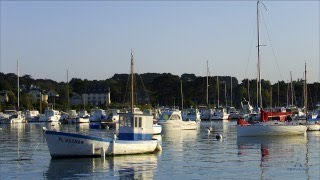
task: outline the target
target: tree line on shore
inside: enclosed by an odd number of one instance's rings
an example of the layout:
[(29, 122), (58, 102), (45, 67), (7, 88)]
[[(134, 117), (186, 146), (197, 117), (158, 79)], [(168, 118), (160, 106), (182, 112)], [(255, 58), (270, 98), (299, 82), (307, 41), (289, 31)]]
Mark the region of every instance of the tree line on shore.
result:
[[(207, 77), (203, 77), (192, 74), (184, 74), (180, 76), (167, 73), (145, 73), (143, 74), (136, 74), (135, 79), (135, 93), (136, 105), (152, 107), (163, 106), (174, 106), (182, 108), (182, 96), (184, 108), (189, 107), (209, 106), (213, 107), (222, 106), (234, 106), (238, 108), (241, 106), (241, 101), (244, 97), (255, 107), (257, 103), (257, 90), (256, 79), (245, 79), (238, 83), (237, 77), (223, 76), (208, 76), (208, 104), (207, 101)], [(67, 107), (67, 98), (77, 94), (81, 95), (90, 92), (94, 89), (110, 91), (111, 95), (111, 108), (115, 107), (117, 108), (127, 105), (130, 97), (129, 74), (114, 74), (111, 78), (103, 80), (92, 80), (73, 78), (68, 82), (59, 82), (49, 79), (34, 79), (29, 75), (24, 75), (20, 77), (20, 105), (21, 109), (38, 109), (39, 102), (34, 101), (28, 92), (35, 86), (46, 91), (55, 90), (60, 96), (55, 99), (56, 109), (65, 110), (69, 108), (74, 109), (80, 109), (82, 106)], [(303, 108), (303, 80), (299, 79), (292, 82), (292, 88), (290, 83), (282, 81), (272, 84), (270, 81), (262, 79), (261, 82), (262, 91), (263, 107), (287, 106), (293, 104)], [(17, 75), (12, 73), (5, 74), (0, 72), (0, 91), (7, 91), (9, 102), (1, 102), (0, 107), (2, 112), (5, 109), (16, 109), (17, 105)], [(311, 109), (315, 108), (316, 103), (320, 101), (320, 83), (308, 84), (308, 108)], [(42, 104), (43, 108), (51, 104)], [(99, 108), (106, 108), (104, 104)], [(88, 106), (85, 108), (91, 108), (94, 106)]]

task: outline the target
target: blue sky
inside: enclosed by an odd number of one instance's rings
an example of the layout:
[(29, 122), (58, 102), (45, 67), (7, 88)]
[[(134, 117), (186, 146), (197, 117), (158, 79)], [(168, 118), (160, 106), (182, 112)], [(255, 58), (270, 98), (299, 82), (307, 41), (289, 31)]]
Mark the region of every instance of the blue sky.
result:
[[(144, 73), (150, 72), (175, 74), (192, 73), (201, 76), (206, 76), (206, 61), (209, 61), (210, 75), (236, 76), (239, 80), (256, 77), (257, 50), (256, 19), (256, 1), (250, 1), (134, 1), (96, 1), (92, 2), (86, 1), (1, 1), (1, 65), (0, 70), (5, 73), (16, 72), (16, 60), (20, 61), (20, 74), (28, 74), (35, 78), (45, 78), (60, 81), (66, 81), (68, 68), (70, 79), (74, 77), (91, 80), (95, 79), (99, 80), (109, 78), (116, 73), (129, 73), (130, 57), (130, 48), (134, 51), (137, 73)], [(304, 62), (307, 62), (308, 76), (309, 82), (319, 81), (319, 54), (320, 1), (263, 1), (268, 11), (262, 10), (261, 36), (264, 46), (261, 51), (262, 63), (262, 78), (275, 82), (279, 80), (288, 81), (292, 70), (293, 79), (302, 78), (304, 69)]]

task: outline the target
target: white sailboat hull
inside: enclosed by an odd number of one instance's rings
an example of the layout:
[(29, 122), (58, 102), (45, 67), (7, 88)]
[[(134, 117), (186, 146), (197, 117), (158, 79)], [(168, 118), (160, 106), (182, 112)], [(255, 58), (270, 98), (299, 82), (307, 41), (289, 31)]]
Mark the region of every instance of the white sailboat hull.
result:
[(154, 152), (158, 150), (160, 145), (159, 145), (157, 140), (149, 140), (133, 141), (119, 140), (113, 141), (113, 139), (108, 139), (97, 137), (82, 135), (78, 134), (61, 132), (57, 131), (46, 130), (45, 135), (49, 150), (52, 158), (77, 157), (85, 157), (111, 155), (121, 155), (138, 154)]
[(295, 135), (303, 135), (306, 133), (307, 127), (303, 125), (253, 125), (241, 126), (237, 125), (237, 136), (276, 136)]

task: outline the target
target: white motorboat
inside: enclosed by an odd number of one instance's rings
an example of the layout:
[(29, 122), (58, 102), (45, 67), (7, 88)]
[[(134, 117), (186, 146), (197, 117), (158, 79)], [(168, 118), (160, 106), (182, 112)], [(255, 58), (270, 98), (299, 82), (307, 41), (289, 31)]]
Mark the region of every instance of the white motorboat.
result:
[(201, 110), (200, 119), (203, 120), (210, 120), (210, 116), (211, 118), (214, 112), (213, 109), (208, 108), (204, 108), (202, 109)]
[(90, 118), (90, 122), (101, 122), (102, 120), (106, 120), (107, 116), (105, 110), (101, 109), (99, 109), (95, 108), (97, 109), (92, 109), (91, 112)]
[(240, 113), (233, 107), (229, 107), (228, 110), (229, 117), (227, 118), (232, 119), (238, 119), (242, 117)]
[(83, 111), (79, 111), (78, 114), (77, 118), (76, 119), (76, 123), (89, 123), (90, 121), (90, 116), (87, 112), (86, 110), (81, 110)]
[(18, 111), (17, 114), (13, 115), (9, 118), (9, 122), (12, 124), (13, 123), (25, 123), (26, 122), (25, 118), (22, 114), (21, 111)]
[(40, 114), (38, 110), (27, 110), (25, 113), (25, 117), (28, 123), (29, 122), (39, 122), (39, 120)]
[(60, 117), (60, 112), (56, 110), (50, 109), (46, 109), (45, 112), (45, 114), (40, 116), (39, 121), (42, 122), (59, 122), (61, 115)]
[(69, 110), (68, 114), (67, 115), (66, 122), (70, 124), (71, 123), (76, 123), (78, 116), (77, 112), (75, 111), (77, 110)]
[(188, 121), (183, 121), (181, 115), (181, 111), (177, 110), (170, 110), (168, 111), (162, 112), (162, 113), (158, 120), (158, 123), (163, 126), (164, 129), (169, 130), (179, 129), (184, 130), (188, 130), (197, 129), (198, 125), (198, 123), (194, 121), (186, 120)]
[(2, 116), (0, 120), (0, 124), (5, 124), (20, 123), (24, 123), (26, 122), (25, 118), (22, 114), (21, 111), (11, 110), (5, 110), (4, 114), (2, 114)]
[(187, 121), (194, 121), (198, 123), (201, 122), (200, 113), (198, 109), (194, 108), (190, 108), (182, 110), (182, 120)]
[(227, 120), (229, 118), (229, 114), (227, 112), (226, 108), (219, 107), (221, 108), (217, 108), (214, 112), (212, 118), (214, 120)]

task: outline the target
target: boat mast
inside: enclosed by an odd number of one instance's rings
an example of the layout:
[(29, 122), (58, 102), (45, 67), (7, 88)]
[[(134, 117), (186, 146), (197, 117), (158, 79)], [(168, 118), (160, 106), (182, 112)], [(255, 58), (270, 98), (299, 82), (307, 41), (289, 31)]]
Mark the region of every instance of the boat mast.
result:
[(286, 102), (287, 106), (289, 106), (289, 83), (287, 79), (287, 104)]
[[(256, 106), (259, 107), (259, 86), (258, 73), (257, 74), (256, 81)], [(257, 65), (257, 72), (260, 70), (258, 68), (258, 63)]]
[(232, 76), (230, 76), (231, 78), (231, 89), (230, 87), (231, 91), (230, 98), (230, 102), (231, 106), (230, 104), (231, 108), (233, 104), (232, 101), (232, 95), (233, 91), (232, 90)]
[(293, 107), (293, 86), (292, 75), (292, 71), (290, 71), (291, 85), (291, 104)]
[(181, 81), (181, 98), (182, 102), (181, 109), (182, 111), (184, 106), (183, 101), (183, 96), (182, 83), (182, 79)]
[(307, 98), (308, 100), (307, 95), (307, 75), (306, 66), (306, 62), (305, 65), (305, 71), (304, 76), (305, 74), (304, 89), (304, 103), (305, 109), (306, 123), (308, 119), (308, 115), (307, 112), (308, 114), (307, 109)]
[(224, 88), (225, 98), (224, 96), (225, 100), (225, 105), (227, 108), (227, 98), (226, 85), (226, 81), (224, 81)]
[(277, 90), (278, 94), (278, 108), (280, 106), (279, 103), (279, 96), (280, 98), (279, 93), (279, 80), (278, 82)]
[(219, 84), (220, 86), (219, 82), (218, 75), (217, 78), (217, 107), (219, 107)]
[(209, 84), (208, 75), (208, 70), (209, 72), (208, 67), (208, 60), (207, 62), (207, 78), (206, 91), (207, 95), (206, 93), (206, 101), (207, 107), (209, 105), (208, 98), (209, 100), (208, 93), (208, 89), (209, 87), (208, 82)]
[(249, 82), (250, 84), (249, 79), (248, 77), (247, 90), (248, 96), (248, 100), (250, 103), (250, 87)]
[(68, 73), (68, 69), (67, 71), (67, 111), (69, 111), (69, 86)]
[(19, 100), (20, 96), (19, 81), (19, 60), (17, 60), (17, 99), (18, 97), (17, 102), (17, 109), (19, 112), (20, 105)]
[(259, 101), (259, 107), (262, 108), (262, 101), (261, 84), (261, 70), (260, 53), (260, 35), (259, 18), (259, 5), (260, 1), (257, 1), (257, 34), (258, 40), (257, 45), (258, 43), (257, 47), (258, 51), (258, 73), (259, 89), (258, 87), (259, 91), (259, 98), (258, 103)]
[(131, 111), (133, 114), (134, 110), (133, 112), (134, 102), (134, 87), (133, 83), (134, 79), (133, 74), (134, 76), (133, 66), (134, 68), (134, 63), (133, 52), (131, 48)]

